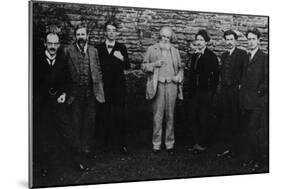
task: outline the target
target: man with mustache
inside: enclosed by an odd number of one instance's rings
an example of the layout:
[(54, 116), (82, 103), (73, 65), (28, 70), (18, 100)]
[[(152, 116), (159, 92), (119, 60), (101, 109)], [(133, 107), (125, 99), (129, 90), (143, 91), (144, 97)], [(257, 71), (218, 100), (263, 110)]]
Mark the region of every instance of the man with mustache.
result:
[(41, 169), (41, 174), (45, 177), (52, 167), (52, 162), (57, 151), (53, 150), (58, 146), (58, 133), (59, 129), (64, 122), (64, 117), (63, 113), (64, 109), (64, 104), (66, 97), (66, 64), (63, 58), (60, 48), (60, 42), (58, 34), (50, 32), (46, 36), (44, 42), (44, 51), (39, 54), (34, 54), (33, 57), (33, 125), (33, 149), (35, 168), (38, 164)]
[(268, 129), (267, 123), (263, 122), (261, 118), (266, 115), (266, 110), (268, 106), (268, 55), (263, 52), (259, 47), (260, 40), (261, 34), (258, 29), (251, 29), (246, 32), (246, 36), (248, 40), (248, 47), (249, 51), (248, 56), (248, 62), (244, 66), (244, 67), (241, 85), (241, 105), (243, 114), (244, 126), (246, 130), (246, 152), (248, 156), (246, 161), (244, 165), (249, 167), (253, 171), (258, 170), (263, 161), (261, 146), (264, 141), (261, 136), (261, 131), (264, 131)]
[(199, 30), (195, 36), (196, 44), (197, 48), (196, 52), (192, 55), (191, 60), (191, 64), (189, 80), (189, 92), (191, 100), (191, 106), (195, 108), (190, 112), (191, 115), (194, 140), (194, 145), (190, 150), (204, 151), (208, 142), (209, 134), (211, 130), (211, 121), (213, 114), (213, 98), (216, 92), (217, 87), (219, 78), (219, 74), (218, 59), (216, 55), (207, 47), (207, 43), (211, 40), (206, 30)]
[(152, 104), (153, 118), (153, 125), (152, 148), (154, 154), (158, 154), (161, 151), (163, 120), (165, 114), (166, 129), (165, 146), (169, 154), (172, 155), (175, 153), (174, 146), (175, 148), (174, 123), (174, 111), (177, 98), (183, 99), (182, 89), (183, 75), (183, 70), (184, 64), (182, 64), (179, 52), (170, 42), (174, 34), (170, 27), (162, 27), (160, 31), (160, 42), (156, 43), (156, 44), (149, 47), (144, 57), (142, 68), (147, 75), (146, 95), (146, 99), (150, 100)]
[(222, 115), (221, 120), (222, 134), (223, 134), (222, 138), (225, 144), (226, 144), (226, 148), (221, 153), (217, 154), (219, 157), (226, 156), (226, 155), (230, 156), (234, 155), (235, 142), (235, 138), (240, 130), (240, 113), (239, 94), (241, 82), (243, 67), (247, 62), (247, 54), (244, 50), (237, 48), (237, 41), (238, 37), (236, 33), (232, 30), (225, 31), (223, 36), (225, 40), (226, 44), (227, 51), (222, 54), (221, 59), (221, 109)]
[(106, 38), (104, 42), (97, 46), (103, 75), (105, 98), (106, 101), (103, 107), (103, 114), (104, 122), (102, 130), (103, 140), (105, 146), (105, 150), (112, 150), (125, 155), (129, 154), (127, 146), (127, 126), (125, 112), (126, 96), (127, 92), (126, 85), (124, 70), (128, 70), (130, 67), (128, 55), (127, 50), (125, 45), (120, 43), (116, 41), (117, 33), (117, 23), (112, 20), (105, 23), (104, 29), (104, 33)]
[(92, 150), (93, 134), (95, 126), (97, 104), (105, 102), (104, 95), (102, 77), (98, 54), (97, 49), (93, 46), (88, 43), (89, 34), (86, 25), (81, 24), (76, 27), (74, 35), (75, 35), (75, 43), (69, 46), (66, 50), (66, 59), (68, 67), (69, 89), (69, 94), (66, 103), (71, 105), (72, 115), (73, 130), (75, 134), (75, 144), (77, 153), (88, 157), (92, 154)]

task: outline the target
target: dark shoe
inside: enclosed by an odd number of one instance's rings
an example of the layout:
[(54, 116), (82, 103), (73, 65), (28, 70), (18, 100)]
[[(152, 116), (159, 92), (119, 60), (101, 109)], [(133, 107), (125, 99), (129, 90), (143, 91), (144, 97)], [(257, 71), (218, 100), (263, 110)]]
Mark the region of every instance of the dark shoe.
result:
[(121, 154), (126, 155), (130, 155), (131, 154), (127, 147), (125, 146), (124, 145), (121, 149)]
[(205, 151), (206, 149), (206, 147), (204, 147), (198, 144), (195, 144), (193, 147), (194, 150), (201, 151)]
[(48, 169), (46, 168), (42, 168), (41, 171), (41, 176), (46, 177), (48, 174)]
[(90, 168), (88, 167), (89, 166), (84, 163), (79, 163), (78, 165), (79, 171), (86, 172), (90, 171)]
[(159, 154), (160, 153), (160, 149), (152, 149), (152, 153), (155, 155)]
[(217, 157), (231, 157), (232, 155), (232, 151), (229, 149), (226, 150), (221, 153), (219, 153), (218, 152)]
[(173, 147), (172, 149), (169, 149), (167, 150), (168, 154), (172, 156), (175, 155), (175, 151)]

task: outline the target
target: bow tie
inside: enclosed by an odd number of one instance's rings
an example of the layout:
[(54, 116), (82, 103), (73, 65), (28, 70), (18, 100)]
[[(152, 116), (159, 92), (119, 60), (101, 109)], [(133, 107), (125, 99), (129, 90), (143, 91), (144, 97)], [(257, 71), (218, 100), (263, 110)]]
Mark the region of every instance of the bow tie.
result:
[(107, 48), (113, 48), (115, 46), (111, 45), (107, 45)]

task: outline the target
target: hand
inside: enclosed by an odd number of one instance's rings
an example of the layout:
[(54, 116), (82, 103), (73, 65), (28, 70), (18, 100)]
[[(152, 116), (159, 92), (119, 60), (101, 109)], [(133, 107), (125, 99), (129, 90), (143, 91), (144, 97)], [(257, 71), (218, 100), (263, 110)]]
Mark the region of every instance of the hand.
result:
[(114, 55), (113, 53), (114, 56), (122, 61), (124, 61), (124, 58), (120, 51), (114, 51)]
[(178, 75), (176, 77), (175, 75), (172, 79), (174, 83), (181, 83), (182, 82), (182, 78)]
[(60, 103), (60, 104), (65, 102), (66, 98), (66, 93), (62, 93), (57, 99), (57, 102)]
[(155, 62), (155, 67), (158, 68), (159, 68), (166, 65), (166, 62), (162, 60), (159, 60)]
[(75, 97), (70, 95), (68, 95), (66, 99), (66, 104), (70, 105), (71, 104), (73, 103)]

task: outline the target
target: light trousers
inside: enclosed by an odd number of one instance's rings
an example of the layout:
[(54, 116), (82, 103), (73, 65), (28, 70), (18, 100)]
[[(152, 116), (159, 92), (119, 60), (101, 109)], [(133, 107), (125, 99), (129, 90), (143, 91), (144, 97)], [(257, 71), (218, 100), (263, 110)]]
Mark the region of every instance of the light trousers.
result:
[(153, 149), (159, 150), (161, 148), (162, 132), (163, 125), (162, 125), (164, 117), (165, 115), (166, 128), (165, 139), (165, 143), (166, 149), (170, 149), (174, 148), (175, 139), (174, 132), (174, 112), (177, 95), (177, 84), (176, 84), (172, 82), (167, 83), (163, 83), (159, 82), (158, 84), (156, 96), (154, 98), (152, 103), (153, 119), (153, 135), (152, 139)]

